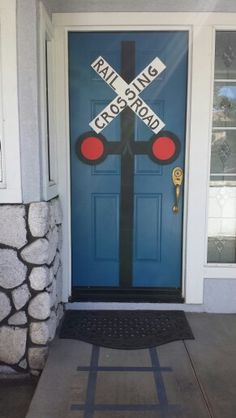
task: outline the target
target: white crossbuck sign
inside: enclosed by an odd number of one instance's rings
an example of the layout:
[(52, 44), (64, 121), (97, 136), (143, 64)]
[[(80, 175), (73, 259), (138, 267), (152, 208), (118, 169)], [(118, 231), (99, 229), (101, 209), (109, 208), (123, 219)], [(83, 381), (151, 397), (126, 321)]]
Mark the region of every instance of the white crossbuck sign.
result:
[(125, 107), (129, 106), (142, 121), (156, 134), (165, 126), (164, 122), (156, 115), (139, 95), (145, 88), (163, 72), (166, 67), (162, 61), (157, 56), (152, 62), (129, 84), (107, 63), (103, 57), (99, 56), (91, 65), (92, 67), (97, 73), (117, 94), (114, 100), (101, 111), (89, 124), (92, 129), (98, 134), (117, 116), (118, 116)]

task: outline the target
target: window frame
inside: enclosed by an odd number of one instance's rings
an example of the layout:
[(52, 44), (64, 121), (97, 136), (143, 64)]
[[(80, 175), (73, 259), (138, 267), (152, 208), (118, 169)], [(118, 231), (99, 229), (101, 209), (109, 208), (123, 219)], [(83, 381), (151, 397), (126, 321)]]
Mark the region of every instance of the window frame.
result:
[(236, 279), (236, 263), (226, 263), (208, 262), (208, 229), (209, 209), (210, 187), (210, 179), (211, 171), (210, 173), (211, 159), (211, 146), (213, 127), (213, 112), (214, 88), (214, 84), (215, 80), (214, 76), (215, 64), (216, 35), (216, 32), (221, 31), (236, 31), (236, 25), (228, 24), (221, 25), (217, 24), (212, 26), (212, 69), (211, 92), (211, 106), (209, 112), (209, 134), (208, 171), (208, 188), (207, 192), (206, 213), (206, 228), (205, 251), (204, 276), (206, 278), (231, 279)]

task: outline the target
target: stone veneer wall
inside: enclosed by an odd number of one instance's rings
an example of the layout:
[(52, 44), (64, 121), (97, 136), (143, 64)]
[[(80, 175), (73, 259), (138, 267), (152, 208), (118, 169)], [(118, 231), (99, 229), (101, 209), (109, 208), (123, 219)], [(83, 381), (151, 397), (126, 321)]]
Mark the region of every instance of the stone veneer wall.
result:
[(62, 214), (59, 199), (55, 198), (49, 202), (39, 202), (26, 205), (0, 205), (0, 372), (22, 371), (26, 372), (30, 370), (32, 374), (38, 374), (43, 367), (47, 356), (49, 342), (54, 338), (57, 326), (63, 314), (63, 306), (61, 302), (62, 282), (62, 268), (60, 259)]

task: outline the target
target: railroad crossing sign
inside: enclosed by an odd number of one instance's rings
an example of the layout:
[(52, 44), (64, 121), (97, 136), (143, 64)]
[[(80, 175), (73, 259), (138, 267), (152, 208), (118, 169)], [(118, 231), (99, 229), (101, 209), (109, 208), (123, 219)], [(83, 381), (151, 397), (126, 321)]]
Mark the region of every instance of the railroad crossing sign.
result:
[(117, 94), (116, 98), (102, 110), (99, 115), (94, 118), (89, 125), (94, 131), (98, 134), (117, 116), (121, 113), (124, 108), (128, 106), (156, 135), (165, 126), (164, 122), (156, 115), (139, 95), (154, 80), (163, 72), (166, 67), (162, 61), (157, 57), (129, 84), (109, 65), (103, 57), (99, 56), (91, 65), (92, 67), (97, 73)]
[[(178, 138), (171, 132), (162, 130), (165, 125), (163, 121), (156, 115), (139, 95), (148, 86), (165, 70), (166, 66), (158, 57), (154, 58), (144, 69), (139, 75), (133, 78), (134, 72), (133, 70), (128, 82), (113, 69), (102, 56), (100, 56), (90, 65), (104, 81), (115, 91), (117, 95), (89, 124), (93, 131), (84, 133), (78, 140), (76, 148), (78, 157), (84, 162), (91, 165), (101, 163), (110, 154), (123, 154), (128, 151), (132, 155), (138, 154), (147, 155), (155, 162), (162, 164), (169, 164), (178, 157), (180, 149), (180, 144)], [(106, 127), (123, 111), (122, 126), (124, 126), (124, 120), (127, 115), (127, 109), (133, 112), (152, 130), (154, 134), (149, 141), (134, 141), (133, 134), (131, 136), (125, 132), (126, 140), (124, 140), (124, 134), (122, 140), (118, 142), (109, 142), (100, 132)]]

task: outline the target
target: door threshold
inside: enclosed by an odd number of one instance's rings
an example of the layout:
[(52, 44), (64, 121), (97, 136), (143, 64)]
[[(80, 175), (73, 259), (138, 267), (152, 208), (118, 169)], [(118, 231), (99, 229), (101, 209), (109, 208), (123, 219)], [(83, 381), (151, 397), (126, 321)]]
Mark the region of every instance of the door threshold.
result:
[(154, 288), (124, 289), (114, 290), (114, 288), (107, 289), (95, 288), (86, 288), (74, 287), (72, 290), (72, 295), (69, 301), (70, 302), (133, 302), (138, 303), (136, 302), (144, 303), (142, 302), (159, 303), (184, 303), (184, 299), (182, 295), (181, 289), (165, 288)]

